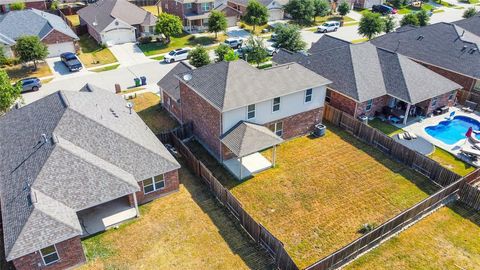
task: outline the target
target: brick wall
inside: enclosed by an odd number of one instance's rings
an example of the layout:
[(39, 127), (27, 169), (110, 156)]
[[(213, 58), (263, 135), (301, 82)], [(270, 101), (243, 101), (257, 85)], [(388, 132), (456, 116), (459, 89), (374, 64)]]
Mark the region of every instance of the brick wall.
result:
[(73, 41), (73, 38), (70, 37), (56, 30), (54, 30), (51, 32), (46, 36), (42, 39), (42, 42), (48, 44), (64, 43), (65, 42)]
[(181, 18), (183, 22), (184, 11), (183, 8), (183, 4), (174, 0), (163, 0), (165, 1), (161, 1), (161, 3), (162, 11), (167, 13), (175, 15)]
[(45, 1), (37, 1), (35, 2), (26, 2), (25, 5), (27, 9), (32, 8), (40, 10), (45, 10), (47, 9)]
[(453, 106), (454, 102), (454, 98), (453, 100), (449, 100), (450, 93), (448, 93), (443, 95), (437, 96), (437, 101), (435, 107), (432, 103), (432, 99), (428, 100), (428, 105), (427, 114), (432, 113), (435, 109), (440, 108), (446, 106)]
[[(178, 170), (173, 170), (175, 171), (168, 172), (164, 174), (165, 186), (163, 189), (159, 190), (146, 194), (144, 194), (143, 190), (143, 186), (142, 182), (138, 182), (140, 187), (141, 191), (137, 192), (136, 195), (137, 199), (137, 203), (140, 205), (151, 201), (162, 196), (173, 192), (178, 191), (179, 187), (180, 180), (179, 179)], [(129, 195), (128, 197), (130, 205), (134, 207), (134, 202), (133, 195)]]
[[(162, 91), (162, 105), (178, 122), (182, 123), (181, 104), (176, 102), (176, 100), (174, 99), (164, 91)], [(167, 104), (171, 103), (170, 104), (170, 105)]]
[(82, 264), (86, 261), (85, 257), (81, 243), (80, 237), (75, 237), (59, 243), (55, 244), (59, 257), (59, 261), (47, 266), (44, 265), (43, 260), (39, 251), (31, 253), (17, 259), (13, 260), (14, 267), (18, 270), (35, 270), (39, 269), (48, 270), (54, 270), (69, 269)]
[(334, 107), (343, 111), (353, 116), (355, 115), (356, 101), (338, 93), (337, 92), (330, 89), (327, 89), (327, 91), (330, 96), (330, 100), (329, 104)]
[(311, 133), (314, 129), (315, 125), (322, 122), (323, 114), (323, 107), (294, 115), (268, 123), (263, 125), (267, 127), (272, 124), (278, 122), (283, 122), (283, 133), (282, 138), (287, 140), (296, 137)]
[(246, 7), (241, 5), (236, 4), (232, 2), (228, 1), (227, 4), (228, 6), (233, 8), (233, 9), (238, 11), (242, 14), (246, 11)]
[(204, 99), (182, 82), (180, 82), (180, 93), (182, 105), (181, 105), (183, 121), (185, 123), (192, 122), (193, 126), (193, 133), (195, 136), (217, 159), (221, 159), (221, 145), (220, 141), (221, 129), (221, 113)]
[(368, 115), (366, 116), (372, 117), (374, 116), (376, 111), (381, 112), (383, 107), (387, 105), (389, 98), (390, 97), (386, 95), (381, 97), (373, 99), (372, 105), (371, 109), (367, 112), (366, 110), (368, 103), (368, 101), (360, 103), (357, 104), (357, 107), (355, 116)]
[(437, 67), (430, 65), (424, 63), (418, 62), (419, 63), (433, 71), (457, 83), (461, 85), (465, 90), (470, 91), (472, 90), (475, 84), (475, 79), (466, 76), (450, 71)]

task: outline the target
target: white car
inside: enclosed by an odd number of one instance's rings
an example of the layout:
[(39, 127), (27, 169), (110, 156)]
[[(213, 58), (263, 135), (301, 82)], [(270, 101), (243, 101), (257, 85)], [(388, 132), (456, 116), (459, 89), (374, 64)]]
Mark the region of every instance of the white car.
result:
[(326, 22), (320, 26), (317, 27), (317, 31), (322, 33), (333, 32), (331, 31), (336, 31), (338, 30), (340, 26), (340, 22), (336, 21), (328, 21)]
[(224, 45), (225, 44), (229, 46), (234, 49), (239, 49), (242, 45), (243, 43), (243, 39), (242, 38), (238, 38), (234, 37), (235, 38), (228, 38), (224, 41)]
[(181, 49), (176, 49), (170, 52), (164, 56), (164, 61), (167, 63), (171, 63), (177, 61), (186, 60), (191, 49), (189, 48), (179, 48)]

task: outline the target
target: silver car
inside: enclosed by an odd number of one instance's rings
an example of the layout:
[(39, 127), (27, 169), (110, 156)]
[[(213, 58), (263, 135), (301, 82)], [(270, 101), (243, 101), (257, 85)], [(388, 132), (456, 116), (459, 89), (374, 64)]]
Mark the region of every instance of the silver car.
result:
[(21, 92), (34, 91), (38, 91), (42, 85), (40, 79), (36, 77), (31, 77), (29, 78), (21, 79), (21, 80), (17, 82), (17, 83), (21, 85), (22, 89)]

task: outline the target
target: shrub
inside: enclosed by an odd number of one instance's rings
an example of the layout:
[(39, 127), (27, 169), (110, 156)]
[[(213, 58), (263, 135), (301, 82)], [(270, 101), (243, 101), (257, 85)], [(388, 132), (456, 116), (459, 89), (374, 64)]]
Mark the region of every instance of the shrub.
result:
[(139, 39), (139, 43), (142, 44), (146, 44), (151, 42), (152, 41), (152, 37), (150, 36), (146, 36), (144, 37), (140, 37)]
[(376, 223), (365, 223), (367, 224), (363, 224), (358, 231), (360, 233), (365, 234), (373, 230), (377, 227)]

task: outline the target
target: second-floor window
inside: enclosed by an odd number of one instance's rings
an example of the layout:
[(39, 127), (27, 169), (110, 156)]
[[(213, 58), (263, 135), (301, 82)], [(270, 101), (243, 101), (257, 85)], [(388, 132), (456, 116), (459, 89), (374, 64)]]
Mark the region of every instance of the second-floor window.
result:
[(184, 8), (187, 9), (191, 9), (192, 7), (192, 3), (186, 3), (185, 5), (184, 3)]
[(210, 3), (206, 2), (208, 3), (201, 3), (201, 10), (204, 11), (209, 11), (210, 9)]
[(251, 119), (255, 118), (255, 104), (251, 104), (253, 105), (248, 105), (247, 110), (247, 119)]
[(272, 107), (272, 111), (275, 112), (280, 110), (280, 99), (281, 101), (280, 97), (276, 97), (278, 98), (274, 98), (273, 101)]
[(373, 103), (373, 99), (367, 101), (366, 111), (370, 111), (372, 107)]
[(305, 92), (305, 100), (304, 98), (305, 103), (311, 102), (312, 101), (312, 97), (313, 91), (312, 89), (307, 89)]

